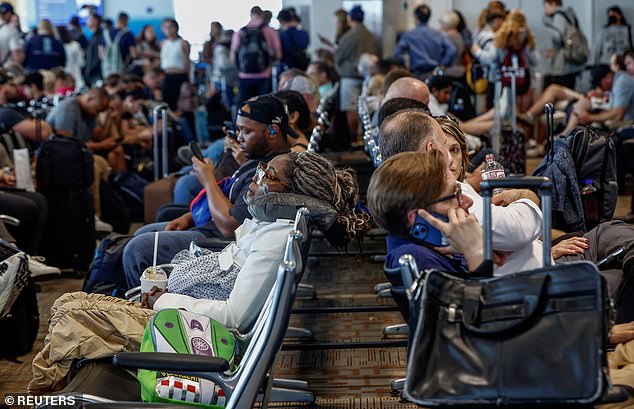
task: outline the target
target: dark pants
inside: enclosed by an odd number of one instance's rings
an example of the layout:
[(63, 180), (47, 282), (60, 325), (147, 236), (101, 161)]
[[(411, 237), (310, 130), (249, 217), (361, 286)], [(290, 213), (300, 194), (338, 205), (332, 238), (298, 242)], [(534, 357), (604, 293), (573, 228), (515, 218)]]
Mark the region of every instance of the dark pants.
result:
[(175, 219), (182, 216), (187, 213), (188, 213), (190, 209), (189, 205), (169, 203), (162, 206), (158, 209), (155, 221), (157, 223), (170, 222)]
[(42, 194), (33, 192), (0, 192), (0, 214), (4, 214), (18, 218), (20, 221), (20, 225), (16, 227), (12, 226), (6, 226), (15, 239), (20, 249), (31, 255), (37, 254), (37, 250), (41, 240), (44, 229), (46, 225), (48, 207), (46, 198)]
[(162, 85), (161, 90), (163, 100), (167, 103), (172, 111), (176, 111), (180, 88), (182, 84), (189, 81), (189, 78), (187, 74), (166, 74), (165, 79)]
[[(558, 264), (574, 261), (584, 260), (596, 263), (606, 257), (621, 246), (627, 246), (634, 242), (634, 230), (629, 225), (622, 221), (611, 221), (602, 223), (593, 229), (585, 233), (583, 237), (587, 238), (589, 247), (583, 254), (568, 255), (560, 257), (557, 261)], [(614, 299), (617, 314), (616, 323), (622, 323), (634, 320), (634, 279), (623, 272), (622, 261), (606, 267), (610, 268), (601, 271), (602, 276), (606, 279), (610, 296)], [(624, 256), (628, 257), (634, 250), (630, 249)]]
[(245, 101), (252, 97), (272, 93), (272, 78), (257, 78), (253, 79), (239, 78), (239, 90), (238, 101), (239, 106)]

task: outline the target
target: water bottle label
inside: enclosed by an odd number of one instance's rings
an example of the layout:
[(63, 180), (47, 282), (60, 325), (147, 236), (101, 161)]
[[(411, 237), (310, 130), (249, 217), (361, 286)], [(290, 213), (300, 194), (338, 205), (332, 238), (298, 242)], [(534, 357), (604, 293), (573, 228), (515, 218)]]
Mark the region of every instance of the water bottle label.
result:
[(501, 178), (504, 178), (505, 176), (505, 171), (503, 170), (493, 170), (491, 171), (487, 171), (484, 176), (483, 174), (485, 180)]

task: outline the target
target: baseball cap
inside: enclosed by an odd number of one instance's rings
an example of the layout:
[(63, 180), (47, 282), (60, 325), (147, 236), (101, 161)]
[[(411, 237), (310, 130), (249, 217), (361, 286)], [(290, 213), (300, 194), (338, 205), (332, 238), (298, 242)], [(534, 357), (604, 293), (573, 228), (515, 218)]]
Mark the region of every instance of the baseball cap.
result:
[(288, 108), (280, 99), (270, 95), (262, 95), (247, 100), (238, 111), (237, 115), (248, 118), (260, 123), (277, 125), (288, 135), (294, 138), (298, 138), (297, 133), (290, 128), (288, 121)]
[(360, 5), (357, 5), (353, 6), (349, 13), (351, 19), (354, 21), (362, 22), (364, 18), (364, 12), (361, 6)]
[(7, 2), (4, 2), (0, 3), (0, 14), (4, 14), (9, 12), (12, 13), (14, 12), (14, 9), (12, 4)]

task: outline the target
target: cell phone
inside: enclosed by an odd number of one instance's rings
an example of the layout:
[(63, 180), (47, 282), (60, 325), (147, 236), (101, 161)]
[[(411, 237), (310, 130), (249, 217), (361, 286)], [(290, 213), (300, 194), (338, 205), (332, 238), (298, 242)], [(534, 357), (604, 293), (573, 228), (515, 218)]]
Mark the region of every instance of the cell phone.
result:
[(190, 148), (194, 157), (203, 162), (204, 162), (204, 157), (202, 152), (200, 148), (196, 142), (190, 142)]
[(227, 129), (227, 135), (234, 139), (237, 139), (237, 127), (233, 122), (229, 121), (224, 121), (223, 124)]
[[(410, 236), (416, 241), (434, 247), (445, 247), (450, 245), (449, 240), (437, 229), (430, 224), (421, 216), (417, 214), (413, 225), (410, 230)], [(446, 217), (436, 213), (430, 212), (432, 216), (444, 221), (449, 222)]]

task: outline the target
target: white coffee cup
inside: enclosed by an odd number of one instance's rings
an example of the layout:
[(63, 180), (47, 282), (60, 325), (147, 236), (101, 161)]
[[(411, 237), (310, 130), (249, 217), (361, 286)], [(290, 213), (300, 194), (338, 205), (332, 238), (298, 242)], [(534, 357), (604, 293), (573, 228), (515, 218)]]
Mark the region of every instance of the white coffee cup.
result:
[(148, 267), (143, 273), (140, 278), (141, 288), (141, 292), (144, 293), (149, 292), (153, 287), (157, 287), (163, 290), (167, 289), (168, 279), (167, 275), (164, 271), (159, 265), (155, 267)]

